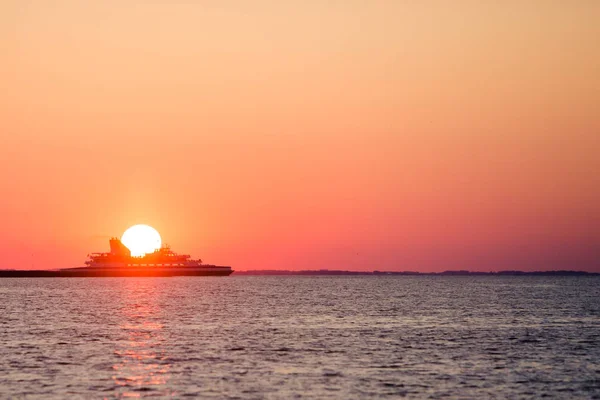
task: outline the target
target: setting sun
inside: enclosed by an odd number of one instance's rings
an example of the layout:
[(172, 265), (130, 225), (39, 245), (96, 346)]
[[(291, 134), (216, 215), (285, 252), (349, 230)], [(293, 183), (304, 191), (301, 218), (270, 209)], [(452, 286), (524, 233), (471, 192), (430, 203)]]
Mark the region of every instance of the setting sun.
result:
[(153, 252), (161, 247), (161, 237), (157, 230), (150, 226), (143, 224), (138, 224), (127, 229), (121, 237), (121, 241), (131, 252), (131, 256), (141, 256)]

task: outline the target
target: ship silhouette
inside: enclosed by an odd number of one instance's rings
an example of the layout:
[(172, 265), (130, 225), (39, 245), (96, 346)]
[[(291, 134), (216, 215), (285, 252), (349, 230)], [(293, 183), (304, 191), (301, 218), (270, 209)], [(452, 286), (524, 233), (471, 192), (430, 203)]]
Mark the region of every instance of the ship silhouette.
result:
[(130, 251), (118, 238), (114, 237), (109, 240), (110, 252), (90, 253), (84, 267), (69, 268), (54, 270), (0, 270), (0, 277), (161, 277), (184, 276), (229, 276), (233, 271), (230, 266), (222, 266), (203, 264), (201, 259), (192, 259), (190, 255), (174, 253), (169, 246), (165, 245), (151, 253), (140, 256), (132, 256)]

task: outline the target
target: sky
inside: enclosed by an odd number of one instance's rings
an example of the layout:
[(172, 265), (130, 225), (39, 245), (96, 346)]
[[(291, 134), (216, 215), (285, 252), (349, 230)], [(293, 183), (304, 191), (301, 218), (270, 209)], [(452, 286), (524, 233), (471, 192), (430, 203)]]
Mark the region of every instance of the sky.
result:
[(456, 268), (477, 271), (574, 269), (600, 272), (600, 27), (600, 1), (467, 1), (354, 0), (338, 1), (128, 0), (82, 1), (0, 0), (0, 268), (55, 268), (81, 266), (89, 252), (108, 251), (108, 237), (121, 235), (131, 224), (146, 223), (156, 228), (175, 251), (238, 269), (317, 269), (442, 271)]

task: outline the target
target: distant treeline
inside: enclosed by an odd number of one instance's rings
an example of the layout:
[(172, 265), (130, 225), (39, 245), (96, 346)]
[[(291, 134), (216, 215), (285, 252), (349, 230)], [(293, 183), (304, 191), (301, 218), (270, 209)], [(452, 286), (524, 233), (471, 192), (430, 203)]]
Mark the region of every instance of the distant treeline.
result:
[(477, 272), (465, 270), (452, 270), (436, 273), (435, 272), (427, 273), (412, 271), (356, 271), (334, 270), (323, 269), (319, 270), (301, 270), (297, 271), (285, 270), (259, 270), (235, 271), (233, 275), (404, 275), (412, 276), (421, 275), (425, 276), (429, 275), (452, 276), (474, 276), (485, 275), (520, 276), (524, 275), (543, 276), (591, 276), (600, 275), (600, 273), (587, 272), (583, 271), (558, 270), (554, 271), (530, 271), (532, 272), (512, 270), (488, 272)]

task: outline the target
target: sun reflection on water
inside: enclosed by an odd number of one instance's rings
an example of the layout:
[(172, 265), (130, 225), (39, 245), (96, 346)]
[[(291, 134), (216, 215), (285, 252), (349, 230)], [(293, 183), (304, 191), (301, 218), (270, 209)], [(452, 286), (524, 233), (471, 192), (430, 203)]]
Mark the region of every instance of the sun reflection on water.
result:
[(123, 306), (120, 310), (123, 318), (119, 327), (123, 337), (113, 352), (119, 361), (113, 365), (114, 374), (113, 381), (117, 387), (115, 395), (119, 398), (135, 398), (151, 396), (173, 396), (174, 394), (167, 384), (170, 377), (169, 373), (171, 366), (163, 344), (165, 340), (164, 326), (161, 320), (161, 311), (149, 280), (139, 285), (140, 281), (136, 280), (135, 285), (123, 284)]

